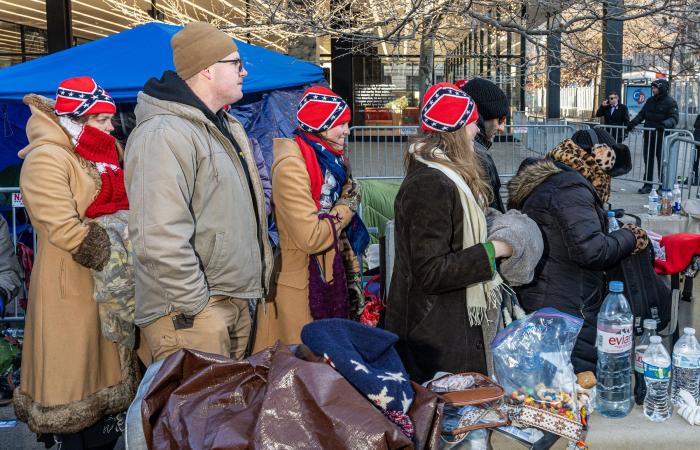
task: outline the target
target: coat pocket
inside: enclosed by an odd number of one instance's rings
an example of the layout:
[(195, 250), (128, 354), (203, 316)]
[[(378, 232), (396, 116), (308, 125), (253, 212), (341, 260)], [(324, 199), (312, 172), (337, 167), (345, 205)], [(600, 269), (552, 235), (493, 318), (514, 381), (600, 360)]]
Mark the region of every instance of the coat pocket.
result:
[[(84, 295), (83, 281), (82, 277), (87, 276), (91, 283), (92, 275), (89, 269), (83, 267), (72, 261), (61, 257), (58, 267), (58, 288), (59, 298), (66, 299)], [(90, 295), (90, 299), (94, 298), (92, 290), (87, 290)], [(92, 301), (94, 305), (94, 300), (90, 300)]]
[(66, 290), (65, 281), (66, 277), (65, 273), (66, 271), (65, 264), (65, 260), (61, 257), (59, 268), (59, 274), (58, 272), (59, 278), (59, 293), (61, 298), (66, 298)]
[(420, 335), (422, 330), (427, 327), (429, 330), (433, 328), (432, 325), (433, 320), (432, 316), (436, 309), (436, 302), (434, 296), (426, 296), (422, 298), (421, 306), (414, 308), (409, 308), (409, 317), (415, 318), (409, 324), (408, 331), (409, 329), (408, 335), (411, 339), (416, 336)]
[(281, 272), (280, 271), (277, 280), (277, 284), (296, 289), (301, 290), (306, 290), (309, 282), (308, 269), (301, 269), (301, 270)]
[(215, 236), (211, 251), (211, 255), (204, 269), (205, 274), (209, 279), (220, 273), (224, 265), (224, 250), (227, 237), (227, 233), (223, 232), (218, 232)]

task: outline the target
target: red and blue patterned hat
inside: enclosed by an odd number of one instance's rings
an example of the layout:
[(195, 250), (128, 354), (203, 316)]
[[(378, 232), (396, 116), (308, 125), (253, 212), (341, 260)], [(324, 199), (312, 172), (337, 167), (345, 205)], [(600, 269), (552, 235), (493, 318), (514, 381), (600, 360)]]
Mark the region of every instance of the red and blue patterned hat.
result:
[(303, 95), (299, 104), (297, 112), (297, 117), (301, 130), (308, 132), (322, 132), (350, 121), (350, 109), (345, 101), (339, 96), (329, 89), (321, 86), (315, 86), (308, 89)]
[(454, 84), (448, 83), (440, 83), (430, 87), (424, 96), (423, 105), (421, 111), (421, 128), (426, 131), (443, 132), (454, 132), (475, 121), (478, 119), (478, 111), (475, 103), (470, 97)]
[(112, 114), (116, 113), (116, 106), (114, 101), (92, 78), (85, 76), (67, 79), (61, 82), (57, 90), (55, 106), (55, 111), (58, 116), (78, 117), (103, 113), (107, 113)]

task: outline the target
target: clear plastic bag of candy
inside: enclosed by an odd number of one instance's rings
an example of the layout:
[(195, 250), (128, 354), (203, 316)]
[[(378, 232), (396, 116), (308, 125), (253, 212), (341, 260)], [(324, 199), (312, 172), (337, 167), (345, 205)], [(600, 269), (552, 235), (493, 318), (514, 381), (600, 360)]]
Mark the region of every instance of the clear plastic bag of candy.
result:
[(581, 413), (579, 409), (576, 392), (576, 378), (570, 358), (578, 334), (583, 323), (582, 319), (561, 312), (553, 308), (544, 308), (510, 324), (499, 332), (491, 344), (493, 353), (495, 377), (497, 381), (505, 390), (505, 399), (509, 407), (509, 413), (513, 422), (550, 431), (573, 441), (582, 440)]

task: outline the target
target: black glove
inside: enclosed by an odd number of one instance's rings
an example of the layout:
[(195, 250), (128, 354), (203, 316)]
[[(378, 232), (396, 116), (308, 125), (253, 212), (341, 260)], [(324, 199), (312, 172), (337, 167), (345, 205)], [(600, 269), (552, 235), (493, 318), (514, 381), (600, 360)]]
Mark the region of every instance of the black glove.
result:
[(628, 133), (632, 131), (635, 127), (635, 125), (629, 124), (628, 124), (626, 128), (626, 133)]

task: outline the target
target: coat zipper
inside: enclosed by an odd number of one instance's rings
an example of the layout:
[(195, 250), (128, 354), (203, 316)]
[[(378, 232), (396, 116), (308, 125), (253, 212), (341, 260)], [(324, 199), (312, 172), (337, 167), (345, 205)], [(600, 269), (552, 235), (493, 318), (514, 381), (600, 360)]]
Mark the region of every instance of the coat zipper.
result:
[[(249, 195), (251, 202), (255, 201), (256, 204), (252, 204), (256, 217), (256, 229), (259, 241), (259, 245), (261, 268), (261, 286), (263, 293), (263, 299), (267, 294), (267, 287), (265, 282), (266, 274), (266, 265), (265, 261), (266, 251), (264, 242), (261, 240), (267, 237), (261, 233), (261, 223), (260, 200), (258, 193), (253, 188), (253, 192)], [(233, 145), (215, 125), (213, 129), (218, 138), (224, 145), (227, 150), (228, 155), (242, 179), (246, 178), (245, 172), (242, 166), (242, 163)], [(243, 182), (250, 189), (254, 182), (250, 179), (250, 183)], [(233, 132), (229, 129), (233, 138), (235, 139)], [(208, 128), (212, 128), (209, 124), (205, 124)], [(249, 167), (248, 173), (250, 174), (252, 169)], [(254, 165), (254, 170), (257, 170), (257, 165)], [(246, 163), (250, 162), (246, 158)], [(264, 200), (262, 203), (264, 210)], [(264, 196), (264, 192), (261, 194)]]

